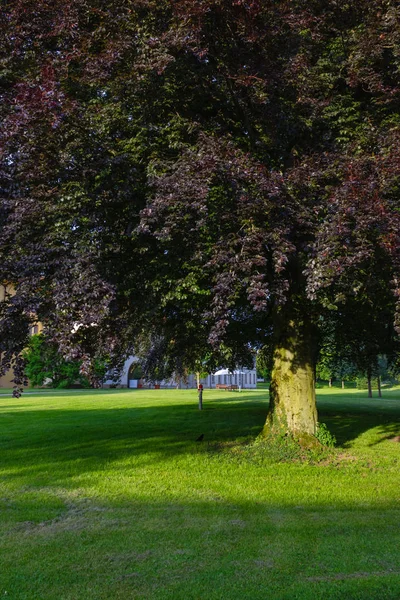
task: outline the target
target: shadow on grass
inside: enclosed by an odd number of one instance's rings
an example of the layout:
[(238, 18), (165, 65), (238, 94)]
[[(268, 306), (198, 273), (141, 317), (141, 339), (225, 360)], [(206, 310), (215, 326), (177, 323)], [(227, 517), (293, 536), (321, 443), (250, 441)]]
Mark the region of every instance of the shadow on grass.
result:
[(202, 434), (205, 443), (225, 442), (234, 439), (255, 437), (261, 429), (265, 415), (265, 404), (232, 404), (218, 400), (201, 412), (193, 405), (184, 404), (144, 407), (97, 409), (74, 410), (62, 408), (50, 410), (43, 409), (24, 411), (5, 407), (0, 412), (1, 429), (0, 438), (1, 465), (6, 479), (37, 476), (58, 472), (60, 479), (84, 472), (102, 470), (104, 463), (129, 459), (138, 459), (141, 465), (167, 461), (178, 455), (197, 451), (201, 443), (196, 441)]
[(88, 600), (105, 600), (111, 598), (150, 598), (154, 600), (242, 599), (311, 600), (341, 600), (365, 598), (372, 600), (397, 600), (400, 580), (400, 560), (397, 543), (398, 534), (393, 525), (399, 513), (391, 507), (355, 509), (351, 507), (334, 508), (287, 506), (270, 502), (154, 501), (146, 502), (134, 501), (102, 502), (77, 499), (60, 510), (49, 497), (46, 510), (39, 506), (38, 498), (25, 505), (20, 501), (19, 517), (2, 541), (6, 546), (0, 580), (1, 589), (12, 593), (13, 599), (38, 598), (45, 600), (84, 598)]
[(331, 432), (335, 435), (339, 446), (348, 447), (351, 442), (370, 429), (379, 428), (376, 434), (380, 437), (371, 446), (400, 435), (400, 402), (398, 389), (392, 396), (381, 399), (375, 398), (367, 398), (363, 392), (357, 392), (350, 395), (336, 396), (320, 396), (317, 403), (320, 422), (325, 422)]
[[(240, 397), (236, 395), (217, 397), (210, 400), (203, 411), (199, 412), (195, 403), (160, 404), (159, 400), (152, 406), (115, 407), (110, 399), (110, 408), (92, 406), (74, 410), (57, 405), (56, 399), (51, 410), (31, 404), (28, 410), (23, 410), (24, 405), (16, 403), (10, 405), (4, 404), (0, 412), (0, 448), (4, 478), (30, 480), (34, 477), (40, 480), (56, 475), (60, 481), (88, 472), (100, 472), (107, 462), (138, 460), (141, 465), (150, 465), (171, 460), (180, 455), (197, 452), (202, 443), (214, 443), (255, 438), (261, 430), (266, 416), (267, 404), (261, 395), (249, 395)], [(375, 445), (400, 434), (400, 402), (388, 404), (372, 402), (356, 394), (346, 397), (323, 397), (318, 400), (319, 420), (326, 423), (331, 432), (336, 436), (339, 446), (346, 447), (356, 438), (369, 429), (379, 427), (378, 438), (373, 441)], [(140, 393), (127, 398), (127, 402), (141, 399)], [(202, 435), (204, 442), (195, 442)]]

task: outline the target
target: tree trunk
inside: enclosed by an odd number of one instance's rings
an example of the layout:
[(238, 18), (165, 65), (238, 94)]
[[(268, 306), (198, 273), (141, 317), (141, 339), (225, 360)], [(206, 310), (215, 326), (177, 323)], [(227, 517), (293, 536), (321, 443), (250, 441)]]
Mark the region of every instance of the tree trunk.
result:
[(378, 391), (378, 397), (381, 398), (382, 398), (381, 383), (381, 379), (379, 375), (378, 375), (377, 379)]
[(315, 392), (314, 359), (311, 325), (304, 318), (297, 319), (292, 318), (285, 323), (284, 330), (278, 335), (274, 350), (272, 375), (270, 389), (270, 407), (266, 423), (263, 430), (263, 435), (268, 435), (269, 431), (278, 432), (290, 432), (297, 437), (302, 434), (314, 435), (316, 431), (317, 416)]
[(329, 378), (329, 380), (328, 384), (331, 389), (332, 386), (332, 378)]
[(367, 374), (368, 392), (368, 397), (371, 398), (372, 398), (372, 391), (371, 378), (371, 374), (369, 373)]
[(345, 389), (345, 382), (346, 381), (342, 380), (342, 389)]

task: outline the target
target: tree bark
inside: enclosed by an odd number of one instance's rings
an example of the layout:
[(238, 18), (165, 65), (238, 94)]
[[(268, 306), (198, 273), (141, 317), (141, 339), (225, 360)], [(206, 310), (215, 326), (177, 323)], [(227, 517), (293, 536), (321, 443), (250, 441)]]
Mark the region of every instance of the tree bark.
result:
[(346, 381), (342, 380), (342, 389), (345, 389), (345, 382)]
[(369, 373), (367, 374), (368, 392), (368, 397), (371, 398), (372, 398), (372, 389), (371, 378), (371, 374)]
[(317, 422), (314, 367), (314, 356), (312, 340), (312, 327), (305, 317), (289, 319), (277, 337), (273, 359), (273, 366), (270, 389), (270, 406), (267, 420), (262, 433), (265, 437), (270, 432), (289, 432), (297, 437), (302, 434), (315, 435)]
[(378, 397), (381, 398), (382, 398), (381, 383), (381, 379), (379, 375), (378, 375), (377, 379), (378, 391)]
[(332, 378), (329, 378), (329, 380), (328, 384), (331, 389), (332, 386)]

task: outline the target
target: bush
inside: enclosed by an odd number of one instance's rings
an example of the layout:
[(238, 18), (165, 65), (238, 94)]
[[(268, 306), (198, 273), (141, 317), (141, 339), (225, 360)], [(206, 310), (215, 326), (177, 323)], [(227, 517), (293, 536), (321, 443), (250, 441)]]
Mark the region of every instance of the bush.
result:
[(325, 423), (317, 423), (317, 430), (315, 436), (318, 441), (324, 446), (334, 448), (337, 441), (335, 436), (329, 431)]
[[(77, 360), (73, 360), (67, 361), (58, 351), (56, 345), (48, 341), (42, 333), (38, 335), (33, 335), (30, 339), (28, 347), (24, 352), (24, 356), (26, 364), (25, 369), (25, 374), (32, 386), (40, 386), (45, 385), (50, 381), (49, 386), (54, 388), (63, 389), (67, 389), (77, 383), (80, 387), (90, 387), (88, 379), (80, 373), (81, 362)], [(96, 368), (99, 379), (102, 379), (105, 375), (106, 370), (104, 362), (98, 361)]]
[[(361, 377), (356, 378), (357, 389), (368, 389), (368, 379), (365, 377)], [(378, 385), (378, 382), (376, 378), (375, 378), (371, 380), (371, 384), (372, 388), (377, 389)]]

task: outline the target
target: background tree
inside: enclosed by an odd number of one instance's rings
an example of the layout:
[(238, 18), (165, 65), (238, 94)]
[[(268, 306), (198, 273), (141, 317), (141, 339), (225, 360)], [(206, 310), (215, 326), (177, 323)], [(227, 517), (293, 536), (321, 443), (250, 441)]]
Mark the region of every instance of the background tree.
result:
[(265, 382), (270, 380), (272, 372), (273, 364), (273, 353), (272, 338), (269, 343), (265, 343), (258, 351), (256, 357), (256, 361), (257, 377), (263, 377)]
[[(269, 415), (266, 427), (313, 434), (316, 427), (314, 376), (321, 316), (334, 309), (350, 315), (367, 298), (376, 308), (382, 295), (376, 280), (398, 300), (400, 256), (399, 197), (399, 8), (395, 0), (353, 1), (340, 4), (336, 0), (247, 2), (228, 0), (141, 0), (132, 4), (114, 0), (83, 0), (33, 4), (27, 0), (4, 1), (2, 12), (2, 63), (3, 159), (1, 177), (4, 196), (0, 234), (1, 279), (15, 283), (17, 295), (2, 306), (2, 336), (0, 342), (4, 365), (20, 350), (24, 335), (23, 315), (33, 311), (47, 326), (65, 357), (84, 357), (83, 368), (91, 376), (91, 362), (98, 354), (111, 354), (119, 365), (140, 339), (163, 339), (163, 352), (155, 355), (179, 373), (206, 355), (229, 355), (232, 365), (251, 355), (251, 347), (264, 345), (272, 330), (273, 362)], [(18, 320), (19, 328), (8, 343), (6, 333)]]
[[(45, 385), (56, 388), (67, 388), (76, 384), (86, 387), (90, 386), (88, 379), (81, 372), (81, 360), (65, 360), (54, 343), (49, 342), (42, 334), (31, 336), (27, 349), (23, 352), (25, 363), (25, 374), (29, 382), (33, 386), (41, 386)], [(97, 361), (95, 368), (98, 380), (103, 380), (106, 374), (106, 370), (105, 363)]]

